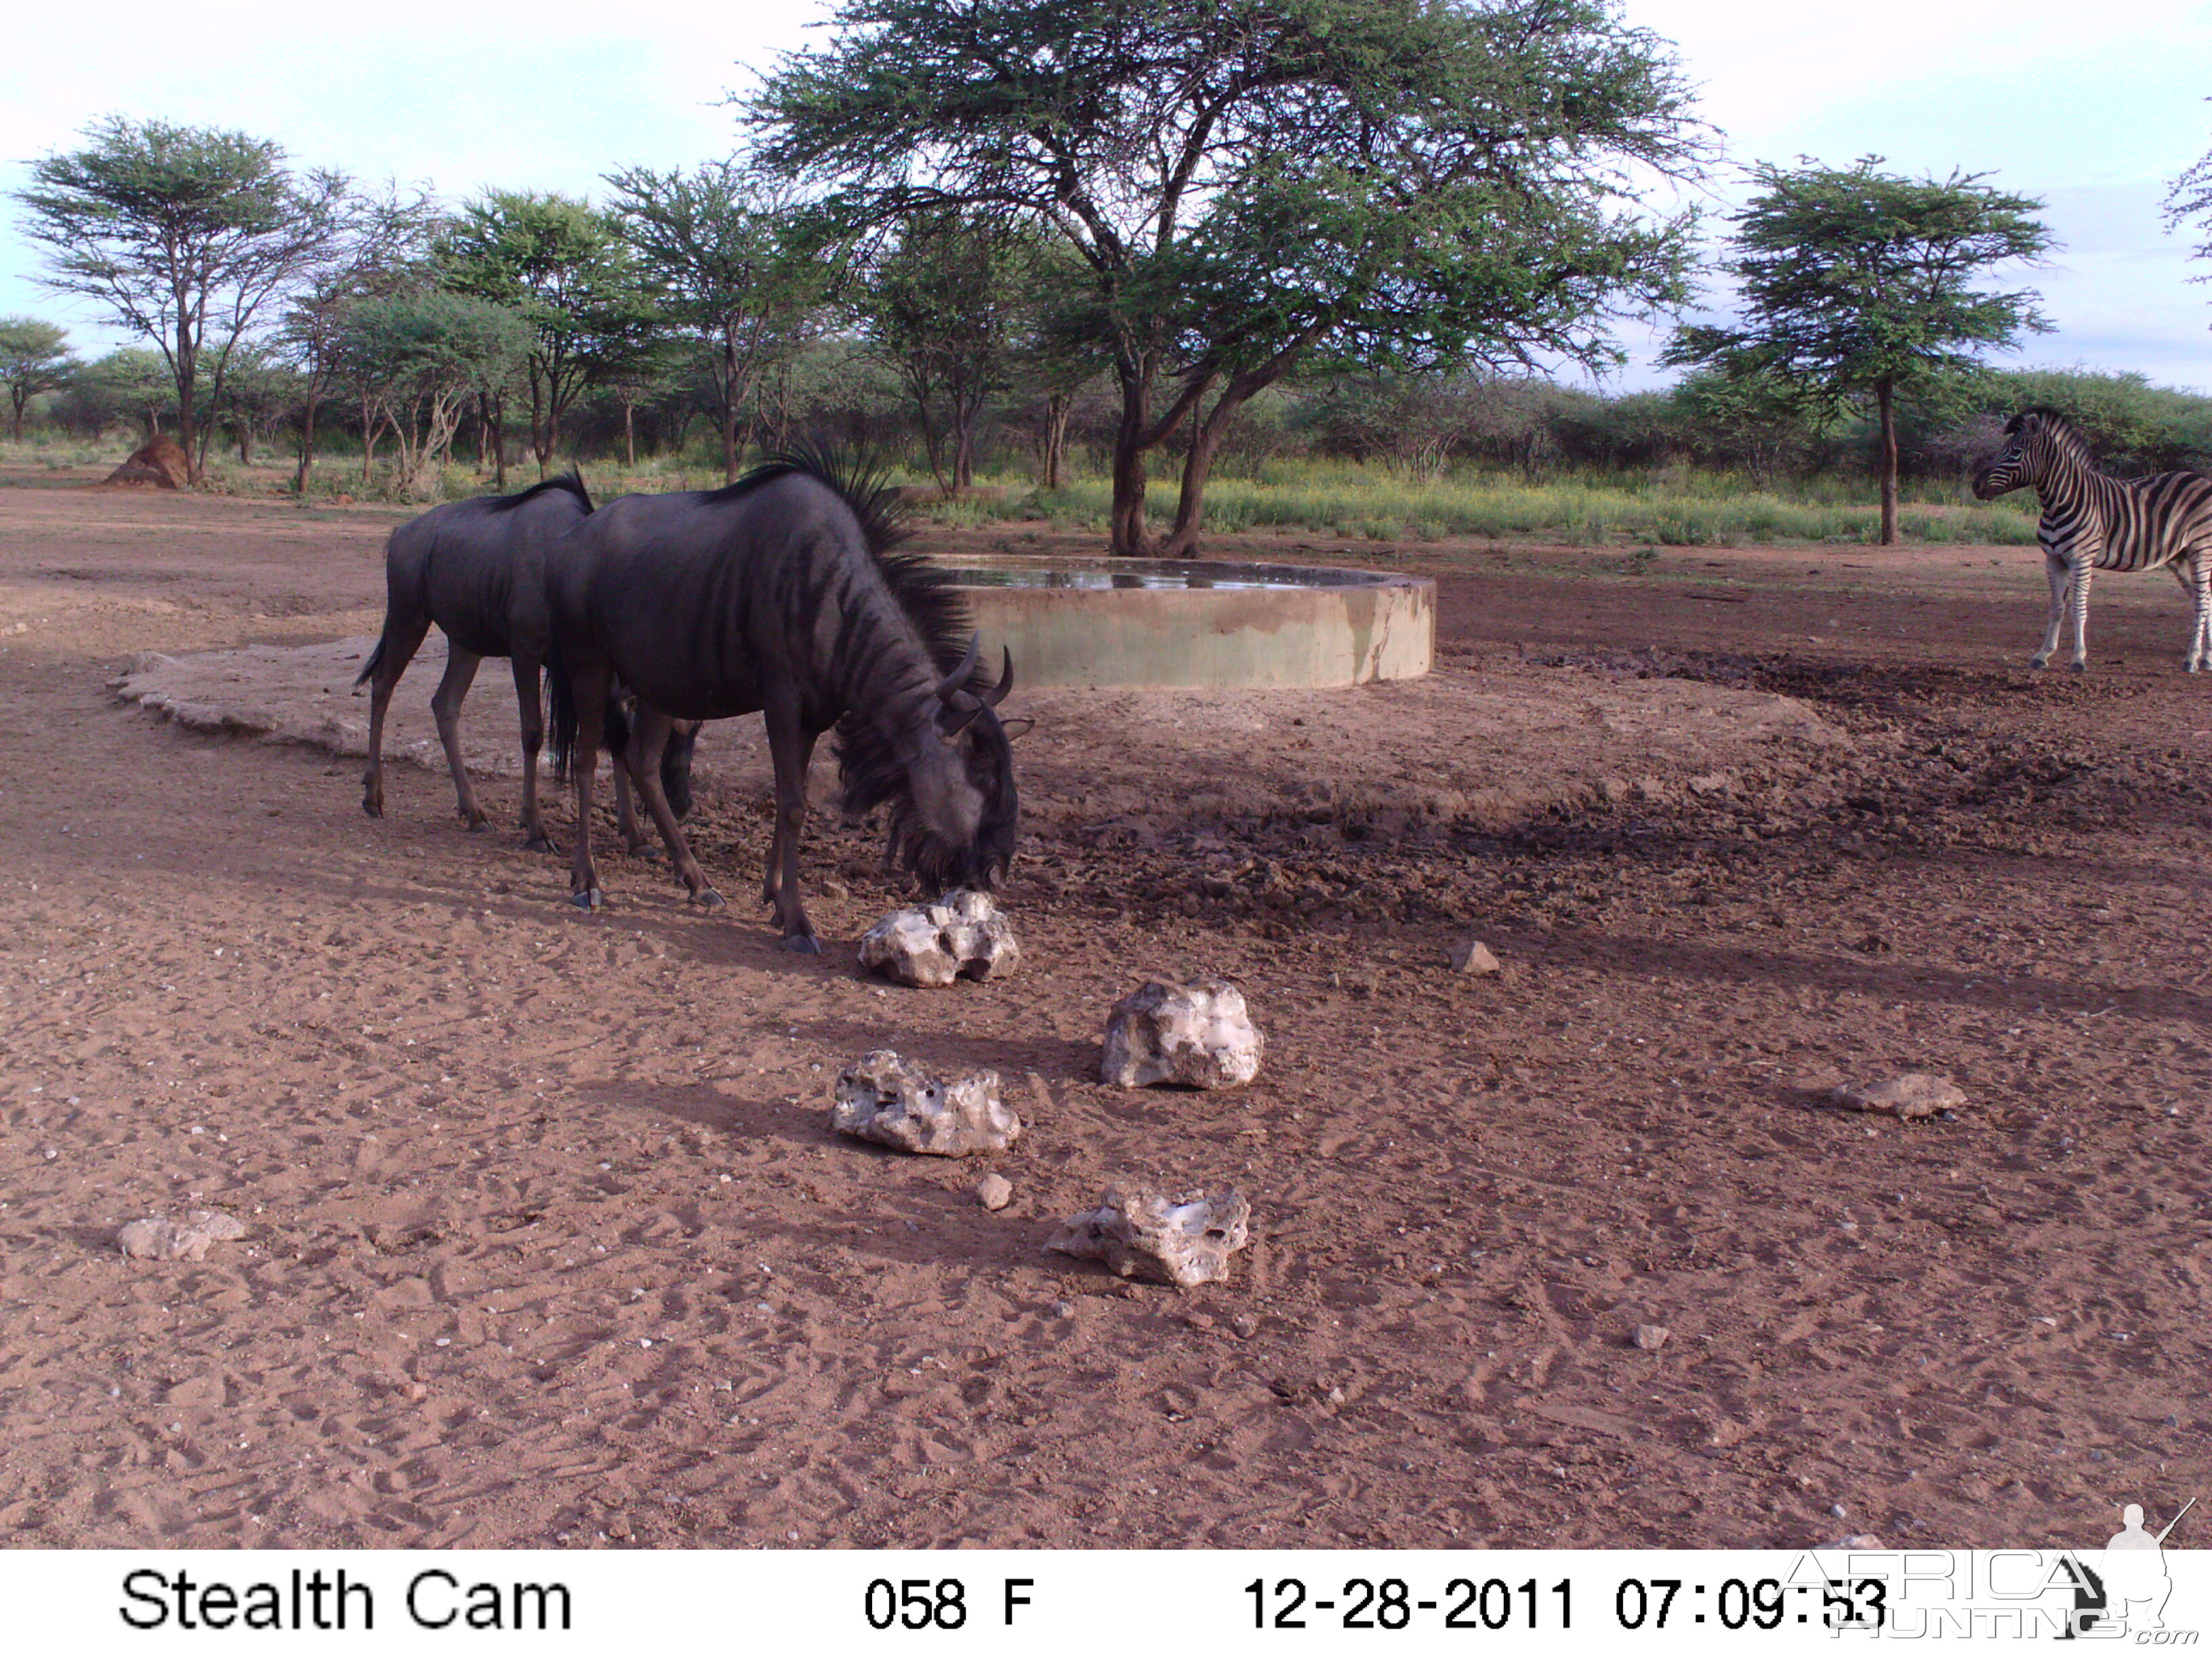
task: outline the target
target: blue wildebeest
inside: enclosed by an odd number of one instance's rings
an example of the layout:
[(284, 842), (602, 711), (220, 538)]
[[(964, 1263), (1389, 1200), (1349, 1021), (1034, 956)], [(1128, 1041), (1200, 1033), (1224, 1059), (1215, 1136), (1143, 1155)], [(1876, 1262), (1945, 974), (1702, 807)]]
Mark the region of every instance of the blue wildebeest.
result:
[[(457, 792), (459, 814), (471, 830), (485, 829), (489, 818), (477, 803), (463, 759), (459, 732), (461, 708), (480, 664), (485, 657), (509, 657), (518, 695), (524, 763), (520, 822), (531, 849), (552, 851), (538, 803), (537, 763), (545, 729), (539, 684), (551, 632), (544, 580), (544, 549), (593, 510), (582, 481), (572, 475), (553, 478), (515, 495), (471, 499), (436, 507), (393, 531), (386, 551), (387, 611), (380, 638), (355, 683), (372, 682), (368, 763), (364, 780), (363, 807), (373, 817), (383, 816), (383, 728), (392, 691), (434, 622), (448, 640), (448, 662), (431, 704)], [(678, 732), (665, 752), (664, 787), (680, 817), (690, 807), (689, 766), (696, 726)], [(623, 835), (634, 852), (642, 844), (624, 787), (617, 790)], [(610, 740), (619, 745), (627, 728), (618, 709), (609, 726)]]
[(901, 536), (890, 492), (831, 457), (806, 452), (778, 457), (719, 491), (622, 497), (574, 526), (546, 554), (556, 647), (551, 665), (556, 769), (575, 772), (580, 827), (572, 865), (572, 900), (586, 909), (603, 901), (587, 834), (605, 690), (617, 678), (636, 691), (640, 708), (624, 760), (691, 896), (711, 908), (722, 903), (681, 836), (653, 771), (672, 718), (708, 720), (763, 712), (772, 757), (777, 805), (763, 900), (774, 907), (785, 949), (819, 951), (799, 892), (798, 843), (806, 811), (805, 781), (817, 739), (835, 726), (845, 811), (856, 816), (888, 803), (890, 851), (927, 887), (988, 886), (1012, 859), (1018, 806), (1008, 735), (994, 708), (1012, 686), (1011, 653), (995, 685), (977, 671), (978, 647), (957, 592), (921, 556), (893, 550)]
[(2098, 471), (2082, 434), (2057, 410), (2033, 407), (2014, 416), (2004, 427), (2008, 445), (1972, 481), (1975, 495), (1985, 501), (2024, 485), (2035, 490), (2041, 510), (2037, 535), (2045, 556), (2050, 601), (2046, 634), (2030, 665), (2043, 669), (2057, 647), (2063, 623), (2071, 621), (2073, 671), (2086, 668), (2086, 617), (2092, 570), (2169, 568), (2191, 598), (2193, 612), (2191, 641), (2184, 665), (2191, 672), (2212, 665), (2212, 480), (2185, 471), (2124, 481)]

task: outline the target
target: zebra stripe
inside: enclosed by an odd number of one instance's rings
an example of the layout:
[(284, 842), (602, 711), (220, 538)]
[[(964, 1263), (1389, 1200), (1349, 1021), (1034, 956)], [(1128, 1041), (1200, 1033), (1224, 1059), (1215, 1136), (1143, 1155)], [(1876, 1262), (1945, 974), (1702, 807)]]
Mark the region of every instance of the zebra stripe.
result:
[(2062, 414), (2038, 407), (2017, 414), (2006, 424), (2007, 448), (1972, 481), (1974, 495), (1984, 501), (2022, 486), (2034, 489), (2042, 509), (2037, 536), (2045, 556), (2051, 601), (2046, 635), (2030, 666), (2044, 668), (2058, 643), (2062, 623), (2071, 619), (2073, 640), (2072, 668), (2078, 672), (2086, 667), (2086, 615), (2092, 570), (2169, 568), (2191, 599), (2194, 620), (2185, 667), (2191, 672), (2212, 665), (2212, 480), (2186, 471), (2134, 480), (2118, 479), (2097, 471), (2084, 437)]

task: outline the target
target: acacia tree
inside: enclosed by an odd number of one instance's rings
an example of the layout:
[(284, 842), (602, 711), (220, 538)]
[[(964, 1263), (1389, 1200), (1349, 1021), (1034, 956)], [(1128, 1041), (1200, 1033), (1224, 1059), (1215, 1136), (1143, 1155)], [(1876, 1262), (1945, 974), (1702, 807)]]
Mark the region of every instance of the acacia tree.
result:
[(360, 301), (347, 312), (334, 339), (333, 361), (339, 377), (352, 386), (363, 410), (365, 444), (373, 452), (375, 430), (390, 432), (399, 454), (393, 492), (403, 496), (418, 494), (445, 454), (465, 412), (481, 386), (505, 376), (532, 347), (532, 331), (521, 318), (507, 307), (470, 296), (426, 289)]
[(1018, 346), (1032, 318), (1030, 304), (1037, 267), (1033, 235), (985, 214), (949, 211), (909, 216), (860, 282), (856, 297), (863, 329), (877, 357), (899, 375), (915, 406), (931, 469), (940, 486), (957, 491), (973, 483), (975, 426), (987, 398), (1008, 383)]
[(177, 392), (179, 434), (194, 481), (201, 477), (222, 381), (233, 354), (262, 313), (323, 252), (337, 230), (349, 188), (343, 175), (319, 168), (295, 177), (279, 144), (240, 132), (115, 117), (86, 129), (87, 147), (32, 163), (33, 187), (14, 194), (27, 214), (23, 230), (47, 251), (44, 285), (54, 292), (92, 298), (124, 325), (153, 340), (167, 361)]
[[(2169, 230), (2177, 231), (2192, 222), (2202, 238), (2192, 251), (2193, 257), (2212, 262), (2212, 151), (2208, 153), (2172, 180), (2163, 207), (2163, 215)], [(2201, 283), (2212, 282), (2212, 272), (2191, 279)]]
[(610, 207), (636, 258), (659, 289), (659, 306), (669, 323), (708, 344), (713, 353), (711, 382), (727, 482), (738, 477), (739, 425), (760, 373), (811, 338), (830, 277), (809, 220), (788, 192), (729, 161), (706, 163), (690, 173), (635, 167), (605, 176), (616, 193)]
[(1733, 219), (1732, 254), (1720, 267), (1738, 283), (1747, 319), (1738, 329), (1696, 324), (1679, 329), (1661, 361), (1676, 366), (1708, 365), (1735, 377), (1778, 384), (1832, 410), (1871, 402), (1878, 422), (1882, 544), (1896, 542), (1898, 454), (1894, 405), (1901, 392), (1933, 396), (1976, 367), (1982, 351), (2014, 347), (2021, 331), (2048, 331), (2033, 291), (1989, 292), (1978, 286), (1993, 265), (2039, 258), (2055, 240), (2037, 218), (2042, 202), (1983, 186), (1980, 173), (1912, 180), (1876, 172), (1884, 158), (1867, 155), (1845, 170), (1808, 164), (1795, 171), (1763, 162), (1751, 169), (1759, 193)]
[(380, 195), (349, 201), (332, 239), (297, 284), (276, 334), (282, 348), (298, 373), (300, 441), (294, 493), (304, 494), (316, 458), (318, 410), (332, 385), (337, 332), (352, 308), (363, 300), (388, 296), (419, 283), (436, 216), (435, 204), (426, 190), (404, 197), (391, 184)]
[(564, 416), (584, 391), (630, 358), (652, 313), (653, 296), (610, 216), (596, 211), (585, 202), (557, 193), (494, 191), (467, 205), (437, 239), (435, 252), (445, 285), (457, 292), (512, 307), (530, 325), (534, 337), (523, 369), (530, 404), (532, 444), (541, 477), (549, 471)]
[(843, 0), (830, 45), (791, 57), (747, 106), (764, 162), (830, 189), (830, 205), (858, 227), (949, 209), (993, 207), (1051, 229), (1079, 252), (1121, 398), (1113, 465), (1112, 547), (1120, 553), (1152, 551), (1144, 508), (1147, 454), (1188, 423), (1192, 427), (1170, 552), (1194, 544), (1212, 456), (1241, 407), (1311, 353), (1374, 364), (1517, 362), (1540, 354), (1606, 361), (1608, 313), (1679, 295), (1686, 258), (1687, 217), (1652, 222), (1629, 210), (1634, 167), (1687, 172), (1703, 155), (1678, 67), (1653, 35), (1624, 25), (1607, 0)]
[(66, 349), (66, 330), (29, 316), (0, 317), (0, 385), (5, 385), (11, 408), (13, 440), (21, 442), (26, 406), (32, 397), (61, 387), (82, 365)]

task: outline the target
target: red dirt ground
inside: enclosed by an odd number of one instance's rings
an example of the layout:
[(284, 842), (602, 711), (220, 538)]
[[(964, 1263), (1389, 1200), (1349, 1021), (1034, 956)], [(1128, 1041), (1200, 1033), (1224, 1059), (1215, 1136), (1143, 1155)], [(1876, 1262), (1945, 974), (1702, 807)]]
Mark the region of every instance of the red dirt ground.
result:
[[(1009, 981), (920, 994), (860, 979), (851, 944), (895, 898), (867, 835), (817, 815), (807, 862), (830, 954), (794, 961), (748, 904), (702, 916), (648, 863), (604, 860), (617, 908), (590, 918), (564, 906), (565, 864), (460, 829), (442, 772), (398, 768), (386, 819), (362, 817), (356, 758), (162, 720), (111, 689), (139, 653), (310, 644), (374, 632), (387, 514), (88, 489), (0, 488), (0, 1522), (16, 1543), (86, 1546), (1796, 1546), (1868, 1532), (1893, 1545), (2093, 1543), (2126, 1501), (2165, 1515), (2212, 1483), (2206, 1146), (2212, 684), (2180, 673), (2185, 607), (2162, 576), (2099, 583), (2087, 677), (2028, 673), (2044, 595), (2033, 549), (1586, 550), (1236, 538), (1211, 550), (1421, 569), (1440, 579), (1439, 672), (1415, 686), (1266, 698), (1054, 694), (1019, 750), (1028, 839), (1007, 893), (1028, 963)], [(840, 1064), (885, 1042), (950, 1070), (998, 1067), (1030, 1128), (999, 1168), (1018, 1195), (995, 1216), (970, 1196), (982, 1165), (911, 1159), (832, 1139), (823, 1109)], [(1147, 970), (1233, 975), (1269, 1034), (1269, 1066), (1245, 1092), (1124, 1094), (1095, 1081), (1104, 1011)], [(1231, 1282), (1189, 1292), (1121, 1284), (1038, 1245), (1121, 1174), (1245, 1191), (1257, 1235)], [(709, 764), (695, 844), (732, 899), (752, 891), (765, 839), (763, 766), (740, 731)], [(1955, 1120), (1909, 1124), (1828, 1109), (1829, 1085), (1914, 1070), (1949, 1074), (1969, 1097)], [(123, 1260), (118, 1225), (210, 1204), (252, 1227), (201, 1262)], [(471, 708), (474, 742), (501, 750), (513, 708), (489, 671)], [(1446, 953), (1478, 935), (1507, 963), (1498, 978), (1455, 976)], [(944, 546), (1051, 545), (1035, 528), (936, 535)], [(517, 794), (511, 774), (480, 786), (501, 825)], [(418, 665), (398, 697), (418, 720), (434, 677)]]

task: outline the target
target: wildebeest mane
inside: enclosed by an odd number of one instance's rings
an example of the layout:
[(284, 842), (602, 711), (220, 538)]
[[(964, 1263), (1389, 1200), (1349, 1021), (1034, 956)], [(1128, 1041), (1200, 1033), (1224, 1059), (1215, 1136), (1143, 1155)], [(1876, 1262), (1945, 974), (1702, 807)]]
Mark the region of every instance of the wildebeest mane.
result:
[(947, 574), (921, 553), (901, 550), (915, 532), (910, 507), (873, 459), (819, 446), (796, 444), (770, 455), (763, 464), (708, 497), (711, 500), (733, 500), (778, 478), (794, 474), (807, 476), (831, 489), (854, 514), (867, 548), (888, 589), (924, 641), (940, 672), (950, 672), (963, 657), (974, 629), (967, 604)]
[(494, 513), (507, 512), (539, 495), (553, 490), (565, 490), (574, 495), (586, 513), (594, 511), (594, 505), (580, 475), (573, 471), (544, 480), (521, 491), (505, 495), (480, 498), (486, 510)]

